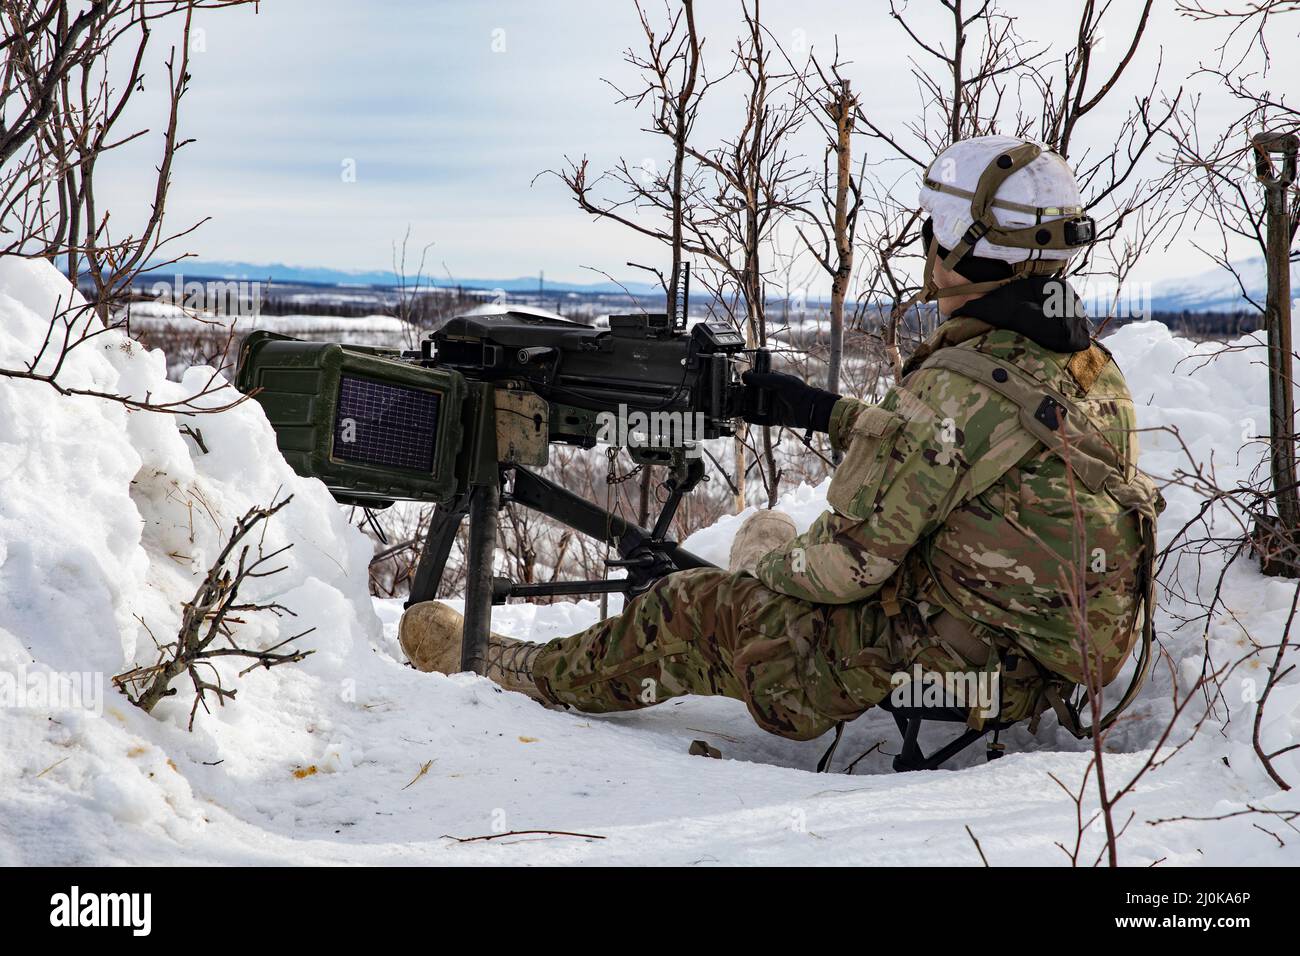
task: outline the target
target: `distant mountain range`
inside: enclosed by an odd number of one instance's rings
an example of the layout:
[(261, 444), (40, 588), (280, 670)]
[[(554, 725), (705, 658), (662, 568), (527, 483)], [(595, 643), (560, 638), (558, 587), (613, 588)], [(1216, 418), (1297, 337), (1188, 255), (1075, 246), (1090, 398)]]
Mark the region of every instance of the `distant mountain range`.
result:
[[(389, 287), (398, 285), (398, 276), (392, 271), (343, 270), (316, 266), (293, 266), (277, 263), (261, 264), (233, 261), (188, 259), (166, 267), (169, 275), (172, 271), (197, 278), (212, 278), (337, 286), (376, 286)], [(536, 276), (500, 279), (431, 277), (423, 276), (420, 285), (450, 288), (458, 287), (493, 290), (499, 289), (509, 292), (537, 292), (540, 279)], [(658, 285), (645, 282), (627, 282), (622, 285), (611, 281), (587, 283), (569, 283), (546, 280), (543, 286), (547, 292), (604, 293), (618, 294), (627, 291), (634, 295), (663, 295)], [(414, 277), (407, 276), (407, 285), (414, 285)]]
[[(1266, 298), (1267, 272), (1264, 257), (1258, 256), (1239, 261), (1235, 265), (1241, 279), (1240, 283), (1228, 270), (1217, 268), (1191, 276), (1154, 282), (1151, 291), (1151, 307), (1154, 311), (1173, 312), (1230, 312), (1251, 310), (1252, 306), (1243, 295), (1243, 287), (1250, 298), (1262, 306)], [(1291, 262), (1292, 297), (1300, 296), (1300, 262)]]
[[(353, 271), (320, 267), (210, 260), (185, 260), (168, 268), (189, 277), (263, 281), (345, 287), (370, 286), (391, 287), (399, 282), (393, 271)], [(1216, 268), (1190, 276), (1160, 280), (1153, 283), (1150, 292), (1150, 307), (1157, 312), (1232, 312), (1250, 309), (1236, 280), (1227, 271)], [(609, 294), (629, 293), (636, 296), (663, 295), (657, 285), (641, 281), (577, 283), (547, 281), (543, 286), (548, 293)], [(501, 279), (469, 278), (424, 278), (421, 283), (440, 287), (460, 287), (520, 293), (535, 293), (540, 285), (537, 276)], [(1266, 269), (1262, 256), (1239, 261), (1238, 267), (1246, 292), (1258, 302), (1263, 303), (1266, 286)], [(1292, 263), (1292, 295), (1300, 295), (1300, 263)]]

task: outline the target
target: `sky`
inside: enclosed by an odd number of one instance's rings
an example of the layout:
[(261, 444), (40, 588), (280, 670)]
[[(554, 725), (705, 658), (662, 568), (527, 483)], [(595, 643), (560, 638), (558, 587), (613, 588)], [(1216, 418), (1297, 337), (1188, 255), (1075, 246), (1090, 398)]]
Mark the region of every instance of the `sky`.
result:
[[(562, 183), (544, 172), (586, 155), (597, 170), (619, 162), (667, 161), (664, 148), (640, 129), (644, 121), (608, 85), (632, 82), (622, 52), (641, 35), (632, 0), (436, 0), (263, 0), (259, 8), (201, 12), (191, 63), (192, 85), (182, 109), (182, 133), (195, 139), (177, 157), (168, 214), (173, 229), (211, 216), (183, 245), (202, 258), (354, 269), (386, 269), (408, 227), (413, 259), (429, 243), (427, 269), (441, 276), (503, 278), (544, 273), (551, 280), (593, 282), (602, 270), (620, 278), (644, 279), (626, 261), (662, 263), (663, 251), (616, 224), (594, 222), (577, 209)], [(767, 0), (762, 11), (770, 30), (794, 55), (807, 47), (827, 57), (836, 40), (869, 115), (883, 127), (900, 130), (916, 117), (922, 99), (909, 72), (914, 49), (888, 14), (888, 0)], [(1230, 118), (1223, 94), (1193, 76), (1199, 63), (1211, 61), (1221, 29), (1177, 17), (1171, 0), (1160, 0), (1149, 37), (1108, 106), (1089, 117), (1082, 138), (1090, 150), (1107, 149), (1120, 116), (1160, 61), (1164, 89), (1190, 82), (1203, 97), (1202, 118), (1209, 125)], [(106, 198), (121, 219), (146, 212), (157, 134), (123, 148), (113, 160)], [(1001, 0), (1024, 37), (1059, 44), (1070, 36), (1081, 0)], [(739, 26), (739, 0), (703, 0), (699, 17), (711, 64), (722, 66)], [(1153, 255), (1150, 266), (1163, 276), (1195, 273), (1209, 267), (1184, 237)], [(717, 141), (737, 120), (724, 92), (699, 126), (697, 142)], [(1115, 36), (1098, 54), (1105, 65), (1123, 53), (1123, 28), (1136, 19), (1137, 0), (1114, 2)], [(138, 126), (157, 125), (158, 90), (165, 79), (156, 66), (130, 118)], [(899, 0), (919, 29), (939, 37), (942, 10), (936, 0)], [(1276, 56), (1267, 86), (1284, 90), (1300, 82), (1300, 59)], [(815, 167), (821, 163), (817, 139), (807, 135), (798, 144)], [(899, 191), (914, 197), (915, 178), (898, 165)], [(886, 156), (881, 146), (864, 144), (872, 163)], [(663, 0), (647, 0), (647, 8), (662, 21)]]

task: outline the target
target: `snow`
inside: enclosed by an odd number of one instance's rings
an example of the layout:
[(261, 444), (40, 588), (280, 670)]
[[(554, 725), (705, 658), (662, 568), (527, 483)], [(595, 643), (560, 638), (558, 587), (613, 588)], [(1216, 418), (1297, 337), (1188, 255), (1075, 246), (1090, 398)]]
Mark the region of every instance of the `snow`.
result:
[[(739, 702), (691, 697), (637, 713), (601, 717), (550, 711), (473, 675), (422, 675), (403, 665), (395, 637), (401, 603), (369, 598), (365, 573), (372, 547), (318, 483), (295, 476), (276, 452), (272, 433), (255, 402), (198, 417), (139, 412), (97, 398), (59, 395), (43, 383), (0, 377), (0, 683), (51, 690), (46, 696), (0, 697), (0, 864), (298, 863), (979, 864), (968, 825), (993, 864), (1065, 864), (1055, 841), (1074, 842), (1074, 806), (1048, 774), (1076, 787), (1088, 762), (1086, 747), (1045, 721), (1036, 739), (1020, 728), (1007, 735), (1008, 756), (988, 765), (975, 750), (941, 772), (895, 775), (878, 748), (851, 775), (811, 773), (828, 741), (790, 742), (758, 731)], [(1216, 822), (1150, 822), (1287, 806), (1250, 752), (1254, 700), (1243, 683), (1262, 672), (1245, 668), (1227, 683), (1220, 713), (1192, 744), (1144, 779), (1121, 807), (1137, 816), (1120, 843), (1121, 861), (1134, 865), (1297, 863), (1296, 840), (1281, 848), (1249, 815)], [(282, 573), (258, 581), (248, 596), (283, 603), (296, 617), (251, 616), (238, 632), (243, 643), (262, 647), (314, 626), (297, 644), (316, 651), (303, 662), (237, 677), (238, 662), (220, 665), (238, 698), (186, 725), (193, 697), (185, 682), (149, 716), (130, 704), (109, 682), (112, 675), (154, 660), (154, 643), (175, 635), (181, 610), (239, 514), (290, 494), (294, 501), (266, 527), (267, 550), (292, 543)], [(1266, 421), (1263, 371), (1247, 351), (1220, 354), (1146, 323), (1125, 326), (1107, 341), (1133, 382), (1144, 427), (1176, 423), (1197, 455), (1214, 456), (1221, 480), (1248, 473), (1260, 462), (1260, 445), (1242, 445), (1243, 420)], [(191, 368), (182, 382), (167, 382), (165, 357), (105, 331), (72, 352), (61, 382), (165, 400), (186, 394), (211, 371)], [(52, 266), (0, 258), (0, 366), (14, 368), (38, 351), (50, 317), (73, 294)], [(1210, 647), (1217, 661), (1245, 652), (1244, 625), (1263, 644), (1277, 639), (1290, 606), (1290, 589), (1241, 562), (1226, 575), (1227, 607), (1210, 629)], [(1124, 782), (1142, 765), (1170, 710), (1168, 671), (1160, 668), (1129, 720), (1111, 736), (1107, 777)], [(536, 641), (571, 633), (597, 620), (596, 602), (498, 608), (494, 628)], [(871, 713), (849, 727), (834, 764), (837, 770), (879, 742), (892, 753), (898, 740), (888, 717)], [(1265, 732), (1270, 747), (1300, 736), (1300, 683), (1290, 681), (1269, 702)], [(1162, 639), (1184, 682), (1199, 672), (1205, 640), (1161, 616)], [(742, 516), (732, 516), (684, 542), (700, 556), (723, 562)], [(804, 529), (824, 506), (825, 486), (789, 489), (779, 505)], [(1148, 434), (1143, 461), (1152, 472), (1169, 473), (1181, 453), (1168, 435)], [(449, 839), (528, 829), (566, 830), (605, 837), (517, 837), (468, 844)], [(1200, 504), (1190, 493), (1173, 488), (1162, 534), (1169, 535)], [(695, 738), (722, 749), (722, 761), (687, 755)], [(56, 707), (48, 702), (90, 682), (81, 706)], [(1300, 753), (1278, 762), (1282, 775), (1300, 780)], [(1094, 827), (1083, 840), (1088, 863), (1103, 844)], [(185, 423), (201, 429), (208, 454), (179, 430)]]
[(386, 344), (414, 340), (420, 331), (396, 316), (378, 314), (365, 316), (337, 316), (302, 314), (276, 315), (237, 315), (212, 314), (162, 301), (133, 302), (129, 308), (130, 326), (155, 332), (172, 331), (180, 333), (193, 332), (196, 320), (207, 323), (214, 334), (227, 334), (233, 326), (239, 334), (254, 328), (283, 334), (309, 338), (339, 338), (358, 344)]

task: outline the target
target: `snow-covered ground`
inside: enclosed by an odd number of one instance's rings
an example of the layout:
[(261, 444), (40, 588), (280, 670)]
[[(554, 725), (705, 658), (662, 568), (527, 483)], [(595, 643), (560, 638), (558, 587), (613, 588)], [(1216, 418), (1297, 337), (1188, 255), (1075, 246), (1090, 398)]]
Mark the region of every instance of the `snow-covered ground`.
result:
[(303, 338), (334, 339), (341, 337), (350, 344), (399, 346), (418, 340), (419, 330), (397, 317), (383, 314), (349, 317), (307, 314), (273, 315), (216, 315), (159, 301), (133, 302), (128, 309), (131, 328), (158, 332), (192, 333), (199, 318), (211, 328), (214, 334), (227, 334), (233, 326), (239, 334), (255, 328)]
[[(60, 397), (45, 383), (0, 379), (0, 864), (279, 863), (817, 863), (979, 865), (969, 826), (992, 864), (1062, 864), (1075, 836), (1075, 807), (1049, 775), (1076, 787), (1088, 763), (1087, 749), (1046, 719), (1036, 739), (1022, 729), (1006, 736), (1008, 756), (986, 765), (977, 747), (946, 772), (894, 775), (887, 767), (897, 739), (885, 715), (867, 715), (850, 727), (834, 761), (836, 771), (875, 746), (850, 775), (811, 772), (828, 741), (790, 742), (762, 733), (736, 701), (692, 698), (634, 714), (603, 717), (547, 711), (478, 677), (420, 674), (403, 665), (394, 634), (401, 605), (367, 596), (368, 540), (347, 524), (321, 484), (296, 477), (276, 453), (273, 435), (255, 403), (187, 421), (201, 430), (208, 453), (179, 431), (184, 417), (139, 412), (92, 397)], [(1240, 669), (1225, 686), (1219, 713), (1190, 745), (1145, 778), (1116, 814), (1134, 819), (1119, 843), (1122, 863), (1296, 864), (1300, 838), (1277, 820), (1249, 814), (1218, 821), (1154, 822), (1177, 817), (1215, 817), (1246, 808), (1296, 808), (1267, 778), (1251, 751), (1250, 730), (1262, 666)], [(259, 647), (314, 626), (298, 644), (316, 652), (299, 664), (237, 676), (238, 662), (220, 669), (239, 697), (185, 729), (193, 697), (185, 682), (149, 716), (131, 705), (109, 683), (110, 676), (155, 659), (154, 643), (175, 635), (181, 610), (239, 514), (291, 492), (295, 498), (266, 529), (265, 549), (292, 543), (283, 573), (257, 581), (248, 597), (277, 600), (298, 616), (279, 620), (260, 614), (239, 627), (241, 642)], [(1176, 423), (1196, 456), (1214, 460), (1224, 483), (1258, 465), (1259, 444), (1239, 453), (1249, 420), (1266, 422), (1264, 372), (1250, 352), (1228, 352), (1194, 372), (1186, 359), (1209, 353), (1152, 323), (1127, 326), (1107, 340), (1130, 377), (1145, 427)], [(53, 267), (0, 258), (0, 367), (14, 368), (37, 353), (50, 317), (72, 293)], [(166, 381), (164, 358), (109, 332), (74, 350), (60, 379), (67, 385), (173, 400), (207, 377), (197, 368), (182, 383)], [(1210, 648), (1216, 662), (1240, 656), (1249, 640), (1277, 641), (1292, 590), (1241, 562), (1226, 577), (1227, 606), (1211, 627)], [(1168, 670), (1160, 667), (1128, 722), (1112, 734), (1105, 768), (1113, 787), (1137, 772), (1170, 711)], [(572, 632), (596, 620), (595, 603), (500, 608), (496, 629), (539, 641)], [(1271, 748), (1300, 739), (1300, 684), (1292, 679), (1269, 703), (1265, 733)], [(1206, 645), (1199, 631), (1175, 634), (1162, 615), (1162, 639), (1184, 682), (1198, 674)], [(687, 547), (721, 562), (741, 517), (730, 517), (689, 539)], [(1143, 462), (1156, 474), (1169, 474), (1181, 454), (1170, 435), (1148, 434)], [(824, 505), (824, 489), (790, 490), (781, 504), (805, 527)], [(1162, 527), (1168, 536), (1199, 507), (1194, 495), (1174, 489)], [(538, 828), (593, 836), (526, 836), (466, 844), (450, 839)], [(57, 707), (35, 695), (41, 688), (64, 697), (81, 687), (80, 706)], [(1090, 863), (1103, 843), (1097, 826), (1085, 832), (1083, 859)], [(722, 761), (687, 754), (696, 738), (720, 748)], [(1300, 781), (1300, 751), (1277, 763), (1285, 777)]]

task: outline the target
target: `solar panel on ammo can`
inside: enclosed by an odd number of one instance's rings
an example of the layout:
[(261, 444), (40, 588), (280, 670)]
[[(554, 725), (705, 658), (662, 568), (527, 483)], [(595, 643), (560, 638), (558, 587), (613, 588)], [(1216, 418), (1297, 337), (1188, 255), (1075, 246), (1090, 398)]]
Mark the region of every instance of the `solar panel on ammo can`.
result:
[(238, 387), (245, 392), (260, 389), (255, 397), (266, 412), (284, 456), (297, 473), (322, 479), (341, 502), (372, 503), (399, 499), (449, 501), (457, 487), (457, 460), (461, 444), (461, 410), (467, 388), (463, 377), (454, 371), (419, 367), (381, 352), (326, 343), (305, 342), (265, 332), (254, 332), (241, 349)]

